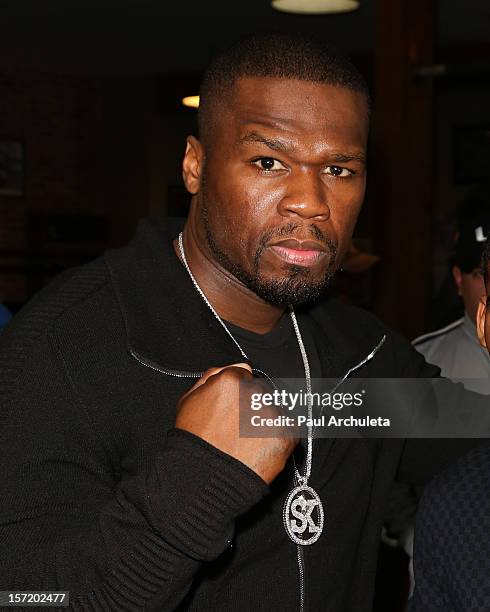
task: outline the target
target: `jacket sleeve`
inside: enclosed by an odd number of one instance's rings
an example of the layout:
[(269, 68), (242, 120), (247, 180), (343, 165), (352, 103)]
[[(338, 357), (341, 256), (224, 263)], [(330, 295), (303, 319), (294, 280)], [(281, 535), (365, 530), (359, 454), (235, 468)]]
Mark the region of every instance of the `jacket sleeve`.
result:
[[(444, 508), (432, 494), (432, 485), (429, 485), (421, 500), (417, 516), (415, 535), (415, 556), (414, 561), (415, 587), (413, 596), (409, 603), (408, 612), (450, 612), (454, 611), (452, 592), (452, 581), (456, 577), (447, 575), (452, 573), (452, 555), (448, 549), (449, 540), (445, 540), (441, 531), (441, 524), (446, 514), (447, 500)], [(451, 571), (448, 573), (448, 565)]]
[(101, 610), (141, 610), (146, 609), (173, 610), (189, 591), (193, 578), (203, 564), (216, 558), (231, 544), (235, 519), (259, 501), (268, 491), (266, 484), (249, 468), (192, 434), (176, 429), (162, 435), (161, 449), (146, 472), (130, 476), (125, 474), (123, 461), (115, 461), (79, 404), (54, 350), (45, 341), (17, 368), (15, 343), (10, 349), (0, 341), (0, 412), (2, 423), (0, 430), (0, 590), (62, 590), (70, 592), (70, 608), (86, 612)]
[[(420, 417), (427, 417), (428, 423), (432, 423), (435, 431), (453, 431), (453, 436), (460, 415), (467, 413), (468, 417), (461, 422), (461, 438), (453, 437), (413, 437), (405, 440), (396, 480), (413, 485), (424, 485), (464, 454), (482, 442), (481, 437), (488, 437), (490, 429), (490, 397), (466, 391), (461, 383), (455, 383), (440, 377), (440, 370), (437, 366), (427, 363), (422, 355), (415, 350), (410, 343), (396, 333), (392, 333), (390, 338), (393, 351), (393, 362), (396, 366), (396, 377), (426, 379), (428, 391), (424, 400), (419, 407)], [(430, 384), (430, 379), (436, 379)]]
[(490, 513), (490, 498), (488, 494), (490, 448), (489, 444), (481, 444), (433, 481), (425, 490), (421, 500), (417, 517), (415, 541), (415, 591), (411, 611), (447, 612), (463, 610), (490, 610), (490, 599), (488, 561), (490, 557), (490, 548), (488, 534), (488, 517)]

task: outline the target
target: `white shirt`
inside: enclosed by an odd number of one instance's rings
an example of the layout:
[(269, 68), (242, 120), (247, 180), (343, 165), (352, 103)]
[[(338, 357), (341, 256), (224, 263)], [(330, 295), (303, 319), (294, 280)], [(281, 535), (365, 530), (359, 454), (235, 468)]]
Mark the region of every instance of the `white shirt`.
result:
[(425, 358), (429, 362), (441, 368), (442, 375), (450, 379), (466, 379), (461, 381), (466, 388), (478, 392), (479, 388), (478, 379), (487, 379), (487, 390), (490, 376), (490, 357), (487, 351), (479, 344), (475, 325), (466, 312), (464, 317), (439, 330), (421, 336), (413, 341), (413, 345)]

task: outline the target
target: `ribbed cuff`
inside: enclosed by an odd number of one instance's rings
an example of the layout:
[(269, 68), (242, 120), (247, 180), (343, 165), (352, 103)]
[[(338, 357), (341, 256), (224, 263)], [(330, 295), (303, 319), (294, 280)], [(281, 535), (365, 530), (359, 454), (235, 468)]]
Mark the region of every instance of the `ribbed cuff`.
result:
[(155, 469), (147, 481), (147, 492), (154, 520), (164, 540), (173, 548), (188, 557), (201, 561), (210, 561), (222, 553), (232, 540), (235, 519), (260, 501), (270, 490), (263, 480), (247, 466), (196, 436), (183, 430), (173, 429), (168, 432), (164, 451), (156, 457)]

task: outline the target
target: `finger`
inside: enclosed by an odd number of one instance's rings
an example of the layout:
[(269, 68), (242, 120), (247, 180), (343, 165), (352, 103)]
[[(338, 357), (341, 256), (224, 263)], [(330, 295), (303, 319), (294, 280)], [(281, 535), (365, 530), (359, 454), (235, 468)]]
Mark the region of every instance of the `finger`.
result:
[(250, 365), (246, 363), (236, 363), (219, 369), (222, 370), (230, 368), (241, 368), (246, 370), (251, 374), (253, 374), (252, 369)]
[(252, 375), (252, 368), (246, 363), (236, 363), (238, 364), (233, 364), (225, 366), (211, 368), (205, 371), (201, 377), (196, 383), (195, 387), (199, 386), (207, 381), (211, 377), (225, 370), (232, 368), (239, 368), (244, 369)]
[(220, 367), (212, 367), (205, 371), (202, 375), (196, 382), (180, 399), (181, 402), (189, 395), (194, 391), (204, 384), (213, 376), (226, 369), (234, 367), (238, 367), (246, 370), (252, 374), (252, 369), (248, 364), (244, 363), (238, 363), (234, 364)]
[(182, 395), (179, 400), (179, 403), (183, 401), (184, 399), (198, 388), (204, 384), (210, 377), (218, 373), (222, 368), (210, 368), (205, 371), (202, 375), (195, 383), (195, 384)]

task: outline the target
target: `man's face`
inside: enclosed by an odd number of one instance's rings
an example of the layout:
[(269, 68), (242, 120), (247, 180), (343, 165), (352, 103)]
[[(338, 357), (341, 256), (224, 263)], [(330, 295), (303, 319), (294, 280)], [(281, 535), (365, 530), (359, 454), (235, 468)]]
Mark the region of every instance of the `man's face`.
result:
[(485, 287), (482, 272), (480, 268), (476, 268), (471, 272), (467, 273), (462, 271), (458, 266), (453, 266), (453, 274), (459, 294), (463, 299), (465, 310), (471, 319), (475, 322), (479, 303), (482, 296), (485, 295)]
[[(487, 283), (485, 295), (482, 296), (479, 302), (477, 313), (477, 331), (480, 344), (490, 352), (490, 302), (488, 281)], [(490, 275), (490, 269), (488, 271)]]
[(212, 141), (204, 151), (205, 158), (201, 161), (199, 189), (194, 190), (199, 233), (209, 255), (264, 300), (276, 305), (297, 304), (315, 299), (337, 267), (348, 247), (364, 196), (366, 175), (365, 163), (368, 128), (367, 102), (362, 94), (344, 88), (290, 79), (260, 78), (245, 78), (237, 80), (230, 105), (219, 110)]

